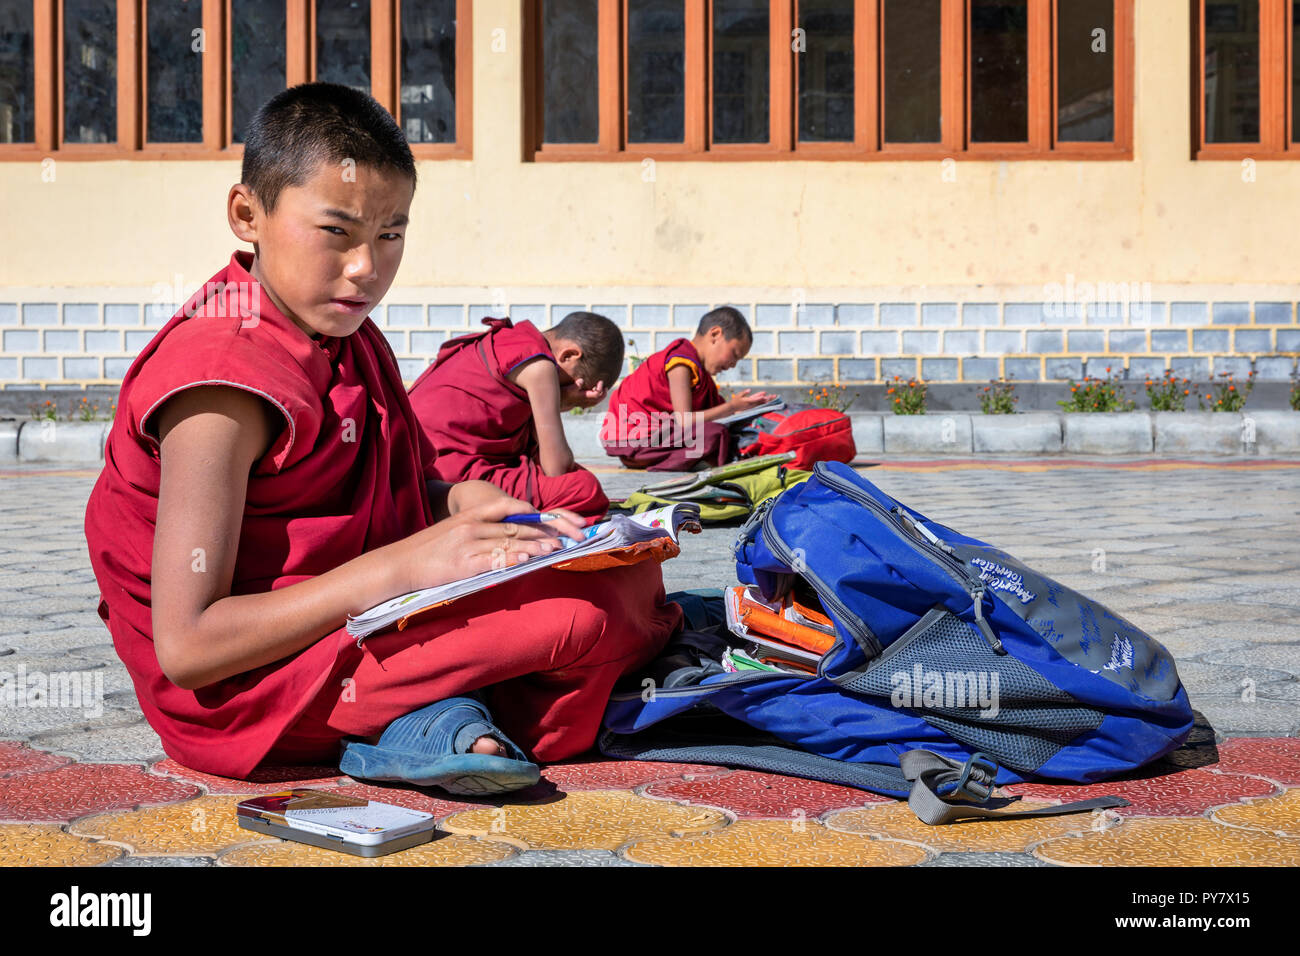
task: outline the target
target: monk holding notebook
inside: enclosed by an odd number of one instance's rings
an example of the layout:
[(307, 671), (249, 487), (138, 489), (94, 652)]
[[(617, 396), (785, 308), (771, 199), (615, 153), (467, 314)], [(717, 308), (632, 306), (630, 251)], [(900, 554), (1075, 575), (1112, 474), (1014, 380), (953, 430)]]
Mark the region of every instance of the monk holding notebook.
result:
[(565, 510), (547, 524), (506, 523), (505, 517), (537, 510), (486, 481), (439, 482), (432, 450), (412, 411), (392, 350), (368, 315), (389, 289), (398, 271), (415, 188), (415, 166), (406, 139), (390, 115), (369, 96), (338, 84), (312, 83), (285, 90), (263, 106), (248, 129), (240, 181), (226, 196), (229, 226), (253, 251), (238, 251), (166, 324), (136, 358), (124, 379), (101, 473), (87, 504), (85, 531), (104, 620), (133, 680), (142, 710), (170, 756), (196, 770), (242, 778), (263, 762), (329, 762), (355, 777), (441, 787), (454, 793), (492, 793), (524, 788), (539, 779), (535, 762), (567, 758), (592, 746), (612, 686), (621, 675), (650, 661), (681, 622), (680, 608), (665, 603), (661, 573), (654, 562), (588, 573), (543, 569), (429, 612), (403, 630), (383, 629), (360, 645), (345, 629), (346, 620), (396, 596), (555, 551), (560, 536), (581, 537), (580, 518)]

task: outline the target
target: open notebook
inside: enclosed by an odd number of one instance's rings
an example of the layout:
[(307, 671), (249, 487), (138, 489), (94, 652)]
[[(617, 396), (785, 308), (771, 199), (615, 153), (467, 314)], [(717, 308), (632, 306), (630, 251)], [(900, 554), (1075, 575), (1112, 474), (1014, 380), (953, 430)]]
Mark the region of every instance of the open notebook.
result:
[(605, 564), (592, 558), (666, 551), (654, 545), (672, 542), (665, 556), (675, 556), (679, 533), (684, 530), (697, 534), (700, 530), (698, 505), (683, 503), (631, 515), (614, 515), (608, 520), (593, 527), (585, 540), (510, 567), (490, 570), (459, 581), (420, 590), (388, 600), (355, 617), (349, 616), (346, 627), (349, 634), (357, 638), (358, 646), (365, 637), (396, 622), (403, 628), (405, 618), (544, 567), (574, 565), (573, 570), (584, 570), (628, 562), (612, 560)]

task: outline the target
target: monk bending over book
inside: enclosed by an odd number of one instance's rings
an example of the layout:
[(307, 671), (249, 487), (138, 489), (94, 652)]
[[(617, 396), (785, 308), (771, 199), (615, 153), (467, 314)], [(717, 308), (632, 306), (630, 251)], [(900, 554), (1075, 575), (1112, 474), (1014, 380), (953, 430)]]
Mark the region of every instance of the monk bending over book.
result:
[(368, 96), (343, 86), (317, 83), (286, 89), (263, 106), (248, 129), (240, 183), (229, 189), (227, 209), (231, 229), (255, 251), (238, 253), (159, 330), (125, 375), (101, 474), (87, 505), (85, 532), (101, 595), (99, 611), (135, 684), (142, 709), (171, 757), (199, 771), (244, 778), (261, 762), (335, 762), (351, 776), (440, 786), (457, 793), (500, 792), (536, 782), (538, 761), (562, 760), (591, 746), (614, 681), (651, 660), (681, 622), (680, 608), (665, 603), (661, 573), (654, 562), (585, 574), (544, 569), (457, 601), (402, 630), (375, 633), (359, 648), (345, 620), (395, 596), (551, 552), (561, 535), (581, 537), (579, 518), (565, 511), (547, 525), (503, 523), (504, 517), (536, 509), (484, 481), (448, 485), (436, 480), (432, 450), (413, 415), (391, 350), (368, 314), (390, 288), (400, 263), (417, 173), (406, 139), (390, 115)]

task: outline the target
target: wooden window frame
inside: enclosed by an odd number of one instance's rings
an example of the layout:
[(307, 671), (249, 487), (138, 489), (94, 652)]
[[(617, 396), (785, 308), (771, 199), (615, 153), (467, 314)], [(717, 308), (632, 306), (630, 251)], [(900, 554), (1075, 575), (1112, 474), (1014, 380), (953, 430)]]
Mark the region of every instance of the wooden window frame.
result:
[[(205, 46), (202, 70), (203, 106), (201, 143), (147, 143), (147, 53), (144, 34), (148, 0), (116, 0), (117, 32), (116, 43), (117, 141), (113, 143), (66, 143), (63, 136), (63, 3), (59, 0), (34, 0), (33, 39), (33, 143), (0, 144), (0, 161), (31, 161), (46, 158), (94, 161), (133, 159), (164, 160), (217, 160), (242, 158), (243, 144), (232, 142), (231, 0), (201, 0)], [(453, 143), (410, 143), (414, 159), (471, 159), (472, 151), (472, 0), (457, 0), (455, 138)], [(371, 0), (371, 95), (400, 122), (400, 0)], [(286, 0), (286, 88), (312, 79), (315, 73), (315, 0)]]
[(1024, 143), (974, 143), (970, 142), (969, 0), (941, 0), (941, 140), (933, 144), (883, 142), (883, 38), (884, 0), (856, 0), (854, 22), (854, 140), (850, 142), (798, 142), (797, 56), (787, 38), (799, 20), (799, 0), (771, 0), (769, 141), (751, 144), (713, 144), (712, 139), (712, 59), (711, 0), (685, 0), (684, 134), (682, 143), (627, 143), (624, 103), (627, 80), (627, 0), (598, 0), (599, 140), (589, 144), (550, 144), (543, 142), (542, 0), (523, 0), (523, 161), (641, 161), (648, 157), (700, 161), (791, 160), (929, 160), (946, 157), (980, 160), (1129, 160), (1133, 158), (1134, 42), (1134, 0), (1114, 0), (1114, 28), (1109, 40), (1114, 54), (1114, 140), (1110, 142), (1060, 142), (1057, 137), (1056, 0), (1028, 0), (1029, 140)]
[(1254, 143), (1207, 143), (1204, 138), (1206, 129), (1205, 100), (1205, 39), (1204, 0), (1190, 0), (1193, 61), (1191, 70), (1192, 160), (1271, 160), (1300, 159), (1300, 144), (1291, 141), (1300, 131), (1292, 129), (1292, 92), (1291, 72), (1288, 68), (1294, 57), (1290, 15), (1292, 0), (1260, 0), (1260, 45), (1259, 52), (1260, 140)]

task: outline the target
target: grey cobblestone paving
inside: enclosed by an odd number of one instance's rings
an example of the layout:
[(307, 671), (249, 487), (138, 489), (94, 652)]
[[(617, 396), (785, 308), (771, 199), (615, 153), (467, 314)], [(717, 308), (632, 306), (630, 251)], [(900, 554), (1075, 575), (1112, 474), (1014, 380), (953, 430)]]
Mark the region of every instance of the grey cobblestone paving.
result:
[[(1300, 539), (1289, 531), (1300, 527), (1300, 467), (1247, 469), (1214, 467), (1156, 470), (1077, 466), (1019, 472), (987, 463), (979, 468), (935, 470), (867, 469), (864, 474), (883, 489), (934, 520), (985, 540), (1105, 603), (1157, 636), (1175, 653), (1195, 706), (1219, 735), (1293, 735), (1300, 731)], [(105, 699), (101, 714), (89, 718), (79, 709), (0, 707), (0, 739), (16, 739), (90, 761), (144, 762), (161, 756), (160, 742), (140, 716), (131, 684), (95, 611), (98, 595), (82, 534), (85, 502), (96, 476), (89, 472), (51, 474), (42, 466), (15, 466), (0, 481), (0, 676), (21, 664), (31, 670), (93, 671), (103, 675)], [(713, 528), (684, 542), (683, 554), (663, 567), (667, 590), (726, 585), (735, 581), (730, 547), (735, 528)], [(600, 473), (610, 497), (618, 497), (662, 476), (631, 473)], [(928, 865), (976, 865), (975, 857), (1003, 854), (946, 854)], [(1032, 858), (1012, 855), (996, 865), (1032, 865)]]

